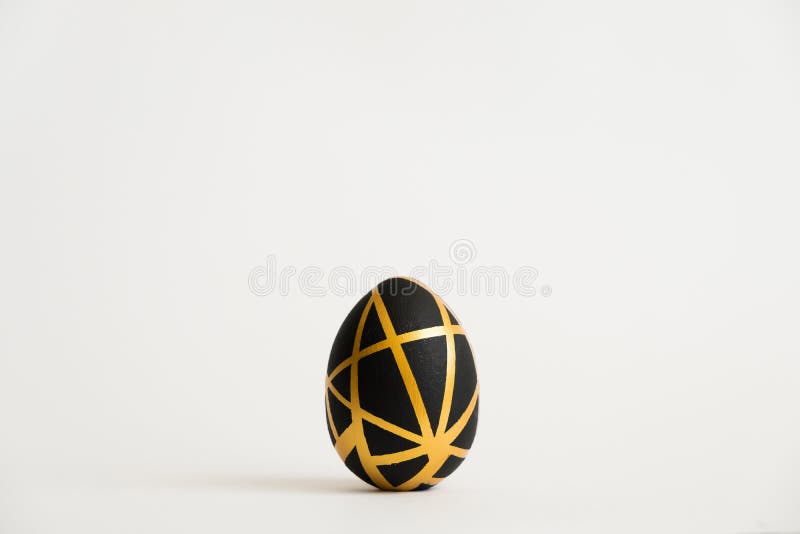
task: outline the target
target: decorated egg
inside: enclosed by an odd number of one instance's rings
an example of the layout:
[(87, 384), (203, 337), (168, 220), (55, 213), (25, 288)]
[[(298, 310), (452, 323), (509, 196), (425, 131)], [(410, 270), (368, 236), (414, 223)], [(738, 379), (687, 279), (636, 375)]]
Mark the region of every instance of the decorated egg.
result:
[(427, 489), (451, 474), (464, 460), (473, 442), (477, 426), (479, 393), (476, 369), (472, 352), (463, 327), (439, 296), (419, 282), (405, 278), (391, 278), (382, 282), (358, 302), (345, 319), (334, 340), (328, 363), (326, 383), (326, 412), (329, 435), (338, 455), (353, 473), (366, 482), (381, 489), (402, 491)]

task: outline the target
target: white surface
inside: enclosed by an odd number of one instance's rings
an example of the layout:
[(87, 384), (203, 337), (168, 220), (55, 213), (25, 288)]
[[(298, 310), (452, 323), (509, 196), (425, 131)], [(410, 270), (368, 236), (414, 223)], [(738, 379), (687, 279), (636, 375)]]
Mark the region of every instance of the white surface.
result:
[[(355, 532), (442, 528), (484, 532), (488, 526), (528, 532), (748, 532), (800, 530), (800, 382), (798, 209), (800, 91), (798, 9), (781, 3), (681, 2), (662, 6), (503, 2), (71, 2), (4, 0), (0, 5), (0, 322), (0, 533), (282, 532), (297, 527)], [(470, 458), (452, 477), (430, 493), (400, 495), (369, 492), (341, 465), (327, 439), (323, 414), (323, 372), (333, 335), (357, 297), (253, 296), (247, 274), (273, 253), (283, 266), (392, 265), (401, 273), (432, 258), (444, 263), (455, 238), (472, 239), (486, 265), (536, 266), (552, 297), (446, 295), (466, 326), (477, 354), (482, 398), (477, 440)]]

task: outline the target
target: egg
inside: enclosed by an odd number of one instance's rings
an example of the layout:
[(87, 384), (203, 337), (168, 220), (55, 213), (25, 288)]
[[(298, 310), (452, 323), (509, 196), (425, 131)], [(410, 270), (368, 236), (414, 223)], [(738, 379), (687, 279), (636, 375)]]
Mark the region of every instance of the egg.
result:
[(479, 388), (473, 354), (461, 323), (438, 295), (416, 280), (396, 277), (385, 280), (360, 299), (344, 320), (334, 340), (327, 367), (325, 408), (329, 434), (336, 451), (350, 471), (367, 483), (384, 490), (406, 491), (428, 489), (448, 476), (464, 461), (474, 440), (478, 417)]

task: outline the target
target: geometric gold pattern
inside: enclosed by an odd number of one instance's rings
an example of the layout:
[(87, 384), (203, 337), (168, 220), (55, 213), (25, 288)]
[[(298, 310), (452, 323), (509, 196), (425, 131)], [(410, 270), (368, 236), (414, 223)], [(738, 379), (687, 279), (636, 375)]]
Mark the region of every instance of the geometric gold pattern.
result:
[[(422, 328), (398, 334), (380, 291), (373, 289), (359, 317), (350, 354), (334, 367), (326, 377), (326, 410), (328, 425), (337, 454), (345, 463), (354, 452), (368, 480), (380, 489), (403, 491), (427, 488), (440, 482), (448, 473), (441, 475), (440, 471), (452, 455), (456, 464), (468, 454), (468, 449), (452, 444), (465, 428), (477, 407), (479, 391), (476, 378), (474, 388), (463, 412), (456, 417), (451, 413), (456, 375), (456, 336), (465, 336), (464, 331), (439, 296), (418, 282), (413, 283), (432, 296), (440, 318), (440, 325)], [(404, 428), (366, 410), (361, 401), (359, 390), (359, 369), (364, 359), (387, 350), (391, 352), (412, 408), (418, 429)], [(444, 381), (444, 392), (434, 428), (428, 413), (431, 408), (424, 401), (404, 348), (408, 343), (443, 336), (446, 347), (446, 363)], [(410, 442), (409, 448), (395, 452), (374, 454), (365, 435), (365, 422)], [(389, 481), (383, 468), (414, 460), (422, 467), (405, 481)], [(362, 339), (368, 316), (376, 313), (385, 338), (362, 348)], [(334, 420), (331, 396), (350, 412), (350, 424), (339, 432)], [(334, 384), (348, 378), (340, 373), (349, 373), (349, 392), (342, 393)]]

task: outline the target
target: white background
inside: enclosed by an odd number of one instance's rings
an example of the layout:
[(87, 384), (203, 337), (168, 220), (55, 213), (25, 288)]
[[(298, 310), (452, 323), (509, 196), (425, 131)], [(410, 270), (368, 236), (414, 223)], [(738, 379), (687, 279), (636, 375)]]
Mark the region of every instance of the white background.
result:
[[(658, 8), (637, 3), (441, 2), (231, 2), (1, 0), (0, 16), (0, 533), (221, 533), (479, 530), (558, 532), (786, 532), (800, 529), (800, 254), (798, 250), (800, 43), (798, 6), (776, 2), (669, 2)], [(373, 492), (344, 469), (328, 440), (324, 421), (323, 380), (328, 351), (340, 322), (360, 295), (312, 298), (293, 286), (288, 295), (254, 296), (247, 275), (273, 253), (282, 267), (391, 266), (401, 273), (434, 259), (447, 265), (449, 245), (457, 238), (471, 239), (479, 253), (473, 265), (536, 266), (553, 296), (444, 295), (470, 333), (481, 382), (481, 418), (473, 452), (460, 469), (434, 490), (409, 495)]]

